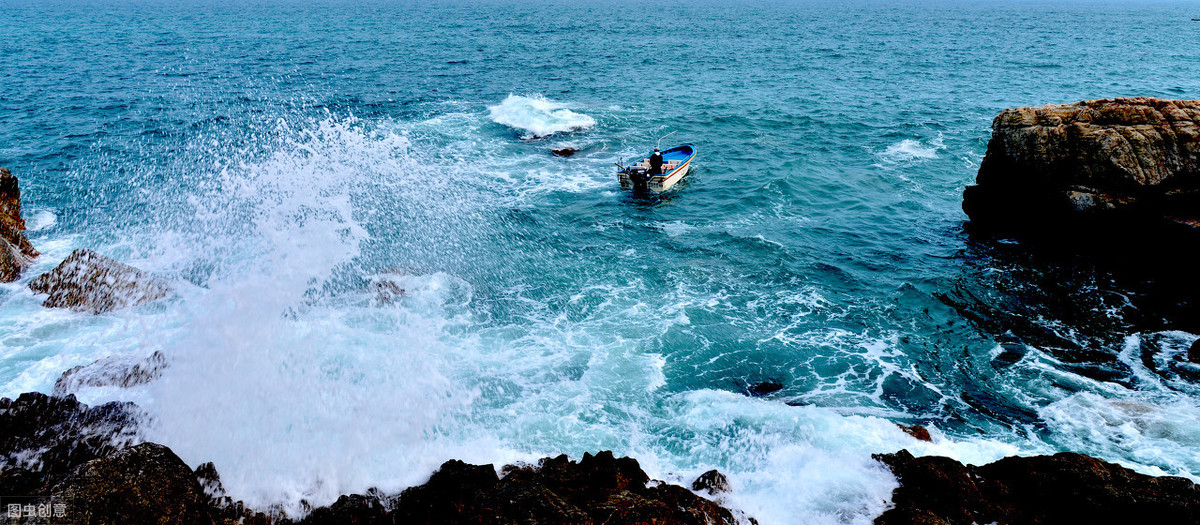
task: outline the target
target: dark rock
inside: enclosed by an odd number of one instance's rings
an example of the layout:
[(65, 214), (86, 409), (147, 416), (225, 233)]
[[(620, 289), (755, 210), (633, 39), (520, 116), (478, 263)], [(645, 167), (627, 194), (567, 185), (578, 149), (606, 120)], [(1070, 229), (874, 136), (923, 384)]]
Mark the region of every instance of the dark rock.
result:
[(204, 492), (214, 504), (219, 503), (227, 496), (215, 466), (212, 462), (207, 462), (198, 466), (194, 472), (196, 478)]
[(1200, 339), (1195, 340), (1189, 348), (1188, 355), (1188, 360), (1194, 363), (1200, 363)]
[(900, 487), (893, 492), (893, 507), (875, 520), (876, 525), (921, 523), (930, 524), (961, 524), (984, 523), (1011, 524), (1061, 524), (1200, 523), (1200, 487), (1183, 478), (1148, 476), (1080, 454), (1060, 453), (1052, 456), (1010, 457), (979, 467), (965, 465), (946, 457), (913, 457), (907, 450), (896, 453), (873, 456), (889, 467), (900, 481)]
[(458, 460), (451, 460), (446, 462), (433, 474), (428, 482), (423, 485), (405, 489), (401, 494), (396, 505), (395, 515), (398, 522), (407, 523), (437, 523), (441, 517), (452, 516), (483, 516), (492, 512), (484, 502), (486, 495), (494, 491), (499, 479), (492, 465), (470, 465)]
[(378, 498), (371, 495), (342, 495), (332, 505), (315, 509), (299, 523), (303, 525), (391, 525), (393, 522), (385, 506)]
[(753, 397), (761, 397), (778, 391), (782, 389), (784, 385), (780, 382), (772, 380), (767, 380), (747, 386), (747, 394)]
[(42, 306), (65, 308), (77, 311), (99, 314), (152, 301), (166, 296), (171, 289), (166, 283), (136, 268), (116, 261), (85, 249), (76, 249), (55, 269), (40, 276), (30, 283), (30, 289), (37, 293), (50, 294)]
[(14, 400), (0, 398), (0, 495), (30, 497), (45, 494), (48, 488), (75, 468), (89, 461), (109, 456), (138, 440), (140, 411), (131, 403), (111, 403), (90, 408), (80, 403), (72, 395), (62, 398), (27, 392)]
[(23, 233), (26, 228), (25, 223), (21, 215), (21, 200), (18, 180), (8, 169), (0, 167), (0, 242), (0, 282), (11, 282), (16, 280), (24, 269), (31, 263), (31, 259), (39, 255)]
[[(14, 400), (0, 399), (0, 493), (7, 501), (60, 506), (65, 513), (53, 523), (116, 523), (283, 525), (293, 522), (277, 508), (266, 514), (249, 509), (227, 496), (213, 463), (204, 463), (193, 472), (169, 448), (152, 443), (130, 444), (137, 440), (136, 406), (112, 403), (89, 409), (71, 397), (53, 397), (30, 392)], [(634, 458), (615, 458), (611, 452), (602, 452), (574, 462), (565, 456), (543, 459), (536, 465), (507, 465), (502, 479), (492, 465), (471, 465), (455, 460), (448, 461), (423, 485), (407, 489), (397, 496), (387, 496), (373, 489), (364, 495), (345, 495), (329, 506), (309, 510), (300, 524), (534, 523), (731, 525), (736, 522), (730, 511), (679, 486), (651, 482)], [(712, 489), (725, 485), (723, 475), (708, 473)], [(17, 523), (50, 523), (44, 518), (21, 519)]]
[(76, 392), (82, 387), (118, 386), (126, 388), (151, 382), (159, 377), (167, 364), (165, 355), (157, 351), (146, 358), (137, 360), (121, 356), (110, 357), (98, 360), (86, 366), (81, 365), (72, 368), (63, 373), (56, 382), (53, 389), (53, 395), (61, 397)]
[(112, 456), (91, 461), (81, 466), (52, 489), (50, 501), (66, 505), (66, 518), (73, 523), (199, 524), (213, 521), (202, 489), (191, 469), (167, 447), (152, 443), (143, 443), (119, 452)]
[(1011, 233), (1043, 233), (1063, 227), (1083, 226), (1103, 233), (1111, 228), (1181, 230), (1195, 230), (1200, 207), (1200, 101), (1177, 101), (1143, 97), (1098, 100), (1004, 110), (994, 119), (992, 136), (977, 176), (976, 184), (965, 189), (963, 205), (973, 229)]
[(557, 149), (553, 149), (552, 152), (555, 155), (561, 157), (570, 157), (577, 152), (577, 148), (567, 147)]
[(897, 426), (903, 431), (908, 434), (919, 440), (927, 442), (932, 442), (931, 436), (928, 430), (924, 427), (920, 425), (905, 426), (905, 425), (898, 424)]
[(692, 484), (692, 489), (696, 491), (706, 491), (710, 494), (714, 494), (731, 491), (727, 478), (721, 473), (714, 469), (701, 474)]
[(537, 466), (508, 466), (502, 479), (497, 477), (492, 465), (472, 466), (455, 460), (445, 463), (425, 485), (407, 489), (395, 500), (393, 517), (397, 523), (591, 523), (622, 524), (645, 523), (676, 524), (734, 524), (735, 520), (729, 511), (681, 487), (666, 484), (647, 487), (649, 479), (633, 458), (614, 458), (611, 452), (601, 452), (596, 455), (586, 454), (578, 463), (570, 460), (565, 455), (541, 460)]

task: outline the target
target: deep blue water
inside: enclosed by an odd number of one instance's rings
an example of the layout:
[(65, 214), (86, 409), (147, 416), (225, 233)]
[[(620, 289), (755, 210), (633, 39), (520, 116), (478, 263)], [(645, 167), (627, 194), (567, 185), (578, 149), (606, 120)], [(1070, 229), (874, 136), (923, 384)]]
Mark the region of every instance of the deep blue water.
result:
[[(1134, 95), (1200, 99), (1200, 6), (1191, 3), (779, 2), (295, 2), (8, 1), (0, 25), (0, 163), (20, 177), (31, 240), (45, 253), (22, 281), (0, 289), (0, 395), (50, 389), (61, 370), (110, 355), (137, 357), (162, 350), (173, 363), (160, 381), (141, 388), (78, 391), (87, 402), (130, 398), (148, 409), (147, 438), (166, 443), (192, 464), (213, 460), (235, 496), (256, 504), (329, 503), (338, 493), (411, 485), (449, 457), (492, 463), (609, 448), (639, 457), (654, 475), (681, 480), (714, 466), (730, 473), (737, 490), (727, 503), (767, 522), (870, 522), (895, 483), (868, 455), (905, 448), (981, 462), (1012, 453), (1083, 452), (1155, 473), (1200, 477), (1200, 369), (1182, 360), (1196, 323), (1146, 295), (1154, 273), (1129, 276), (1086, 257), (1046, 256), (1018, 243), (974, 240), (964, 233), (960, 191), (974, 179), (995, 116), (1002, 108)], [(90, 247), (174, 280), (182, 292), (165, 302), (96, 318), (41, 309), (24, 284), (77, 247)], [(696, 169), (675, 191), (646, 200), (619, 191), (613, 163), (646, 154), (658, 137), (671, 131), (700, 150)], [(934, 429), (936, 444), (918, 444), (891, 423), (919, 423)], [(783, 389), (759, 399), (742, 395), (750, 384), (779, 381)], [(407, 291), (394, 302), (375, 297), (383, 280)], [(549, 154), (566, 145), (580, 150), (568, 159)]]

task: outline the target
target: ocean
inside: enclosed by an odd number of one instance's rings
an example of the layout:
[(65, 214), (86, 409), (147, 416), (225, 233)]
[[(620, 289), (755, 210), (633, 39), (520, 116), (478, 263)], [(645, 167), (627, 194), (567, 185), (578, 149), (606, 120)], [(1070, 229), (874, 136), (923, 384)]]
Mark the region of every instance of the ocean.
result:
[[(734, 491), (721, 501), (765, 523), (868, 523), (886, 507), (897, 480), (870, 455), (903, 449), (981, 463), (1012, 455), (1078, 451), (1145, 472), (1200, 479), (1200, 367), (1182, 359), (1200, 326), (1153, 292), (1154, 274), (1130, 274), (1093, 257), (1043, 253), (1012, 239), (977, 239), (965, 233), (960, 192), (974, 180), (996, 114), (1004, 108), (1119, 96), (1200, 97), (1200, 6), (1190, 2), (776, 1), (635, 1), (5, 0), (0, 25), (0, 163), (20, 178), (29, 238), (43, 254), (18, 282), (0, 285), (0, 396), (50, 390), (63, 370), (114, 355), (136, 360), (159, 350), (171, 362), (159, 380), (133, 388), (87, 387), (76, 392), (83, 402), (134, 401), (146, 411), (145, 439), (168, 445), (192, 466), (212, 460), (231, 496), (255, 508), (301, 509), (375, 486), (390, 492), (421, 483), (448, 458), (494, 464), (603, 450), (636, 457), (652, 477), (685, 484), (712, 467), (728, 474)], [(169, 299), (101, 316), (42, 308), (26, 284), (77, 248), (88, 248), (170, 279), (178, 291)], [(672, 130), (664, 145), (688, 141), (699, 150), (693, 172), (674, 191), (644, 199), (619, 190), (614, 163), (645, 155)], [(918, 442), (895, 424), (926, 425), (935, 442)], [(747, 395), (760, 383), (779, 383), (776, 393)]]

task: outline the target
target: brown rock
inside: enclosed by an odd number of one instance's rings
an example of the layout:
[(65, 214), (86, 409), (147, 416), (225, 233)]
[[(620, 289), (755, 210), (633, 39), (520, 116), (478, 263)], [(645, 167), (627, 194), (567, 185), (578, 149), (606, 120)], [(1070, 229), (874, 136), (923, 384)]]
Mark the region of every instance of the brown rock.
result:
[(919, 440), (927, 442), (932, 442), (931, 436), (928, 430), (924, 427), (920, 425), (915, 425), (909, 426), (898, 424), (897, 426), (906, 433)]
[(206, 497), (192, 470), (167, 447), (152, 443), (142, 443), (107, 458), (94, 460), (83, 465), (52, 489), (50, 501), (65, 505), (66, 522), (84, 524), (96, 523), (183, 524), (213, 524)]
[(611, 452), (600, 452), (594, 456), (586, 453), (580, 462), (570, 461), (565, 455), (541, 460), (538, 466), (508, 466), (504, 478), (498, 478), (492, 465), (476, 466), (454, 460), (446, 462), (425, 485), (406, 489), (395, 501), (393, 518), (396, 523), (527, 523), (628, 524), (640, 523), (714, 525), (736, 523), (732, 513), (713, 502), (700, 497), (682, 487), (664, 484), (647, 486), (649, 479), (633, 458), (615, 458)]
[(1190, 347), (1188, 353), (1188, 360), (1194, 363), (1200, 363), (1200, 339), (1196, 339)]
[(1064, 524), (1197, 523), (1200, 519), (1200, 487), (1183, 478), (1146, 476), (1122, 467), (1080, 454), (1060, 453), (1052, 456), (1010, 457), (979, 467), (964, 465), (949, 458), (932, 456), (917, 458), (903, 450), (897, 453), (873, 456), (893, 470), (901, 485), (893, 493), (893, 507), (875, 520), (876, 525), (905, 524), (966, 524), (979, 523), (1016, 524)]
[(0, 282), (14, 282), (23, 270), (29, 266), (31, 259), (39, 254), (24, 235), (25, 223), (21, 215), (21, 201), (18, 180), (7, 168), (0, 168), (0, 242), (0, 268)]
[(565, 148), (555, 149), (551, 150), (554, 155), (561, 157), (571, 157), (578, 151), (574, 148), (570, 147), (563, 147)]
[(166, 283), (134, 267), (120, 263), (89, 250), (77, 249), (53, 270), (40, 276), (30, 283), (30, 289), (37, 293), (50, 294), (42, 305), (48, 307), (68, 308), (72, 310), (97, 314), (149, 302), (166, 296), (171, 289)]
[(964, 191), (963, 207), (975, 229), (1033, 231), (1063, 224), (1117, 224), (1150, 222), (1166, 225), (1168, 216), (1176, 217), (1180, 223), (1200, 215), (1200, 101), (1166, 100), (1148, 97), (1133, 97), (1003, 110), (993, 121), (993, 132), (975, 184)]

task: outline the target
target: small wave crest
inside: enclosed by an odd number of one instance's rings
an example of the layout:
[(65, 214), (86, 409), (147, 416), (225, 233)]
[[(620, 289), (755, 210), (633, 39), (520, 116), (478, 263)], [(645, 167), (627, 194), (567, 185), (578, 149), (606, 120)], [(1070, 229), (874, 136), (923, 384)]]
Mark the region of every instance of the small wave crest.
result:
[(497, 105), (489, 107), (490, 117), (495, 122), (524, 132), (521, 138), (526, 139), (544, 138), (555, 134), (586, 129), (595, 126), (596, 122), (592, 117), (569, 110), (564, 105), (547, 99), (539, 95), (527, 97), (510, 94), (504, 101)]
[(905, 139), (889, 146), (879, 155), (883, 161), (894, 163), (922, 160), (934, 159), (938, 157), (937, 152), (946, 148), (943, 139), (940, 135), (938, 137), (927, 141), (912, 139)]

